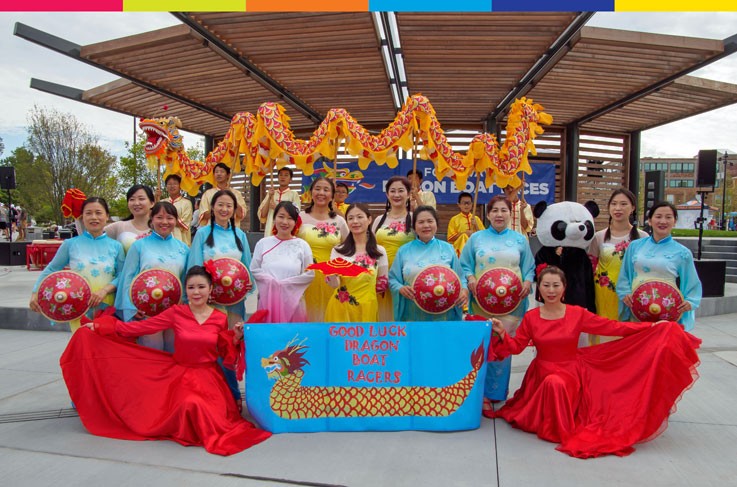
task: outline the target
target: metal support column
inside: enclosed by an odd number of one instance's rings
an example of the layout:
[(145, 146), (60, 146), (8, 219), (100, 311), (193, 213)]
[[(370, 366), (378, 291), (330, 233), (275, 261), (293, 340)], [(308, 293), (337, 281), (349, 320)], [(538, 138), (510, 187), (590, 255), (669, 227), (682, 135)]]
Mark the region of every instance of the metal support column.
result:
[(566, 127), (564, 171), (565, 177), (565, 192), (563, 196), (565, 201), (577, 201), (577, 191), (578, 169), (579, 149), (580, 127), (576, 124), (571, 124)]
[[(628, 188), (639, 200), (640, 184), (640, 159), (641, 137), (641, 131), (634, 131), (630, 133), (629, 154), (628, 181)], [(640, 213), (644, 213), (644, 208), (636, 208), (634, 215), (635, 221), (640, 221), (639, 216)]]

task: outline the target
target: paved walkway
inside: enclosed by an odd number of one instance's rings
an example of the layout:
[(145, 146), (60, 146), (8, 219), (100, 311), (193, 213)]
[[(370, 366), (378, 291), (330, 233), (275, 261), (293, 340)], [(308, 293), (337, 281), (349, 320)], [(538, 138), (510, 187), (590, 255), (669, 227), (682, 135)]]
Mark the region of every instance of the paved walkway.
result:
[[(655, 441), (640, 445), (632, 456), (579, 460), (554, 451), (554, 445), (520, 431), (499, 420), (484, 420), (479, 430), (454, 433), (433, 432), (281, 434), (242, 453), (226, 458), (208, 454), (201, 448), (186, 448), (169, 441), (135, 442), (95, 437), (86, 432), (70, 406), (57, 361), (69, 337), (67, 333), (0, 329), (0, 469), (3, 485), (192, 485), (196, 484), (265, 486), (272, 485), (422, 486), (581, 486), (585, 485), (670, 486), (733, 486), (737, 477), (737, 346), (737, 314), (700, 319), (696, 332), (704, 340), (699, 371), (702, 377), (680, 402), (667, 431)], [(519, 386), (531, 352), (515, 359), (512, 379), (513, 387)]]
[[(483, 420), (480, 430), (449, 433), (418, 432), (281, 434), (240, 454), (225, 458), (208, 454), (201, 448), (186, 448), (169, 441), (135, 442), (102, 438), (87, 434), (72, 408), (57, 363), (70, 334), (56, 331), (37, 331), (0, 324), (0, 482), (3, 486), (72, 485), (214, 485), (269, 486), (273, 485), (342, 486), (551, 486), (625, 485), (630, 486), (737, 486), (737, 314), (698, 318), (695, 334), (703, 339), (699, 381), (682, 399), (667, 431), (653, 442), (639, 445), (633, 455), (623, 458), (613, 457), (585, 460), (574, 459), (556, 451), (552, 444), (515, 429), (500, 420)], [(0, 268), (0, 307), (25, 304), (36, 274)], [(513, 361), (512, 389), (517, 389), (533, 353), (529, 350)]]

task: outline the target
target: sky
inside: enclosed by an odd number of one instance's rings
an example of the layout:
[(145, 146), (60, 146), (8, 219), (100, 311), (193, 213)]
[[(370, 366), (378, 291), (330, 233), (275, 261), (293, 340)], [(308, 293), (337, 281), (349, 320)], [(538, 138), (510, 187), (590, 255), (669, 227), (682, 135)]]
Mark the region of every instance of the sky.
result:
[[(26, 128), (28, 115), (35, 105), (73, 114), (99, 137), (100, 144), (117, 156), (125, 154), (124, 143), (133, 139), (133, 117), (37, 91), (29, 87), (31, 77), (85, 90), (116, 79), (113, 75), (29, 42), (13, 35), (14, 23), (20, 22), (81, 45), (108, 40), (179, 24), (170, 13), (0, 13), (0, 101), (0, 135), (5, 145), (4, 157), (26, 140)], [(737, 104), (643, 132), (642, 136), (641, 157), (693, 157), (701, 149), (729, 149), (737, 152)], [(705, 13), (597, 13), (586, 25), (656, 33), (720, 39), (737, 34), (737, 12)], [(737, 54), (733, 54), (691, 74), (695, 76), (737, 84)], [(184, 132), (184, 141), (187, 148), (201, 143), (201, 137)]]

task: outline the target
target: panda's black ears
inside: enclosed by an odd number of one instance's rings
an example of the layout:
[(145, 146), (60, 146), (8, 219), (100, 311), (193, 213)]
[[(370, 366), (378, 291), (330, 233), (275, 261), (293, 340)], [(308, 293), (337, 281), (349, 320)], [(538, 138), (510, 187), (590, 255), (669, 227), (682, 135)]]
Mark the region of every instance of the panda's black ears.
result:
[(548, 206), (546, 201), (542, 201), (538, 202), (534, 207), (533, 211), (533, 215), (535, 218), (539, 218), (544, 212)]
[(595, 219), (599, 214), (600, 210), (596, 202), (595, 202), (591, 200), (585, 203), (584, 206), (591, 214)]

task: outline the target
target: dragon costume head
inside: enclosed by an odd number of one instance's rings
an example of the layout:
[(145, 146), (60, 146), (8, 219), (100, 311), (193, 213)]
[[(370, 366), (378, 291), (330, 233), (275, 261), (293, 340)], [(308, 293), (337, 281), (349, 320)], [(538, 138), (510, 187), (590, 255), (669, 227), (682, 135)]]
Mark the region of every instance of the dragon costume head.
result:
[(183, 144), (182, 135), (178, 132), (182, 125), (178, 117), (165, 117), (167, 118), (146, 119), (142, 119), (139, 124), (139, 128), (146, 134), (147, 140), (144, 149), (147, 156), (158, 155), (168, 151), (176, 152), (183, 149)]

